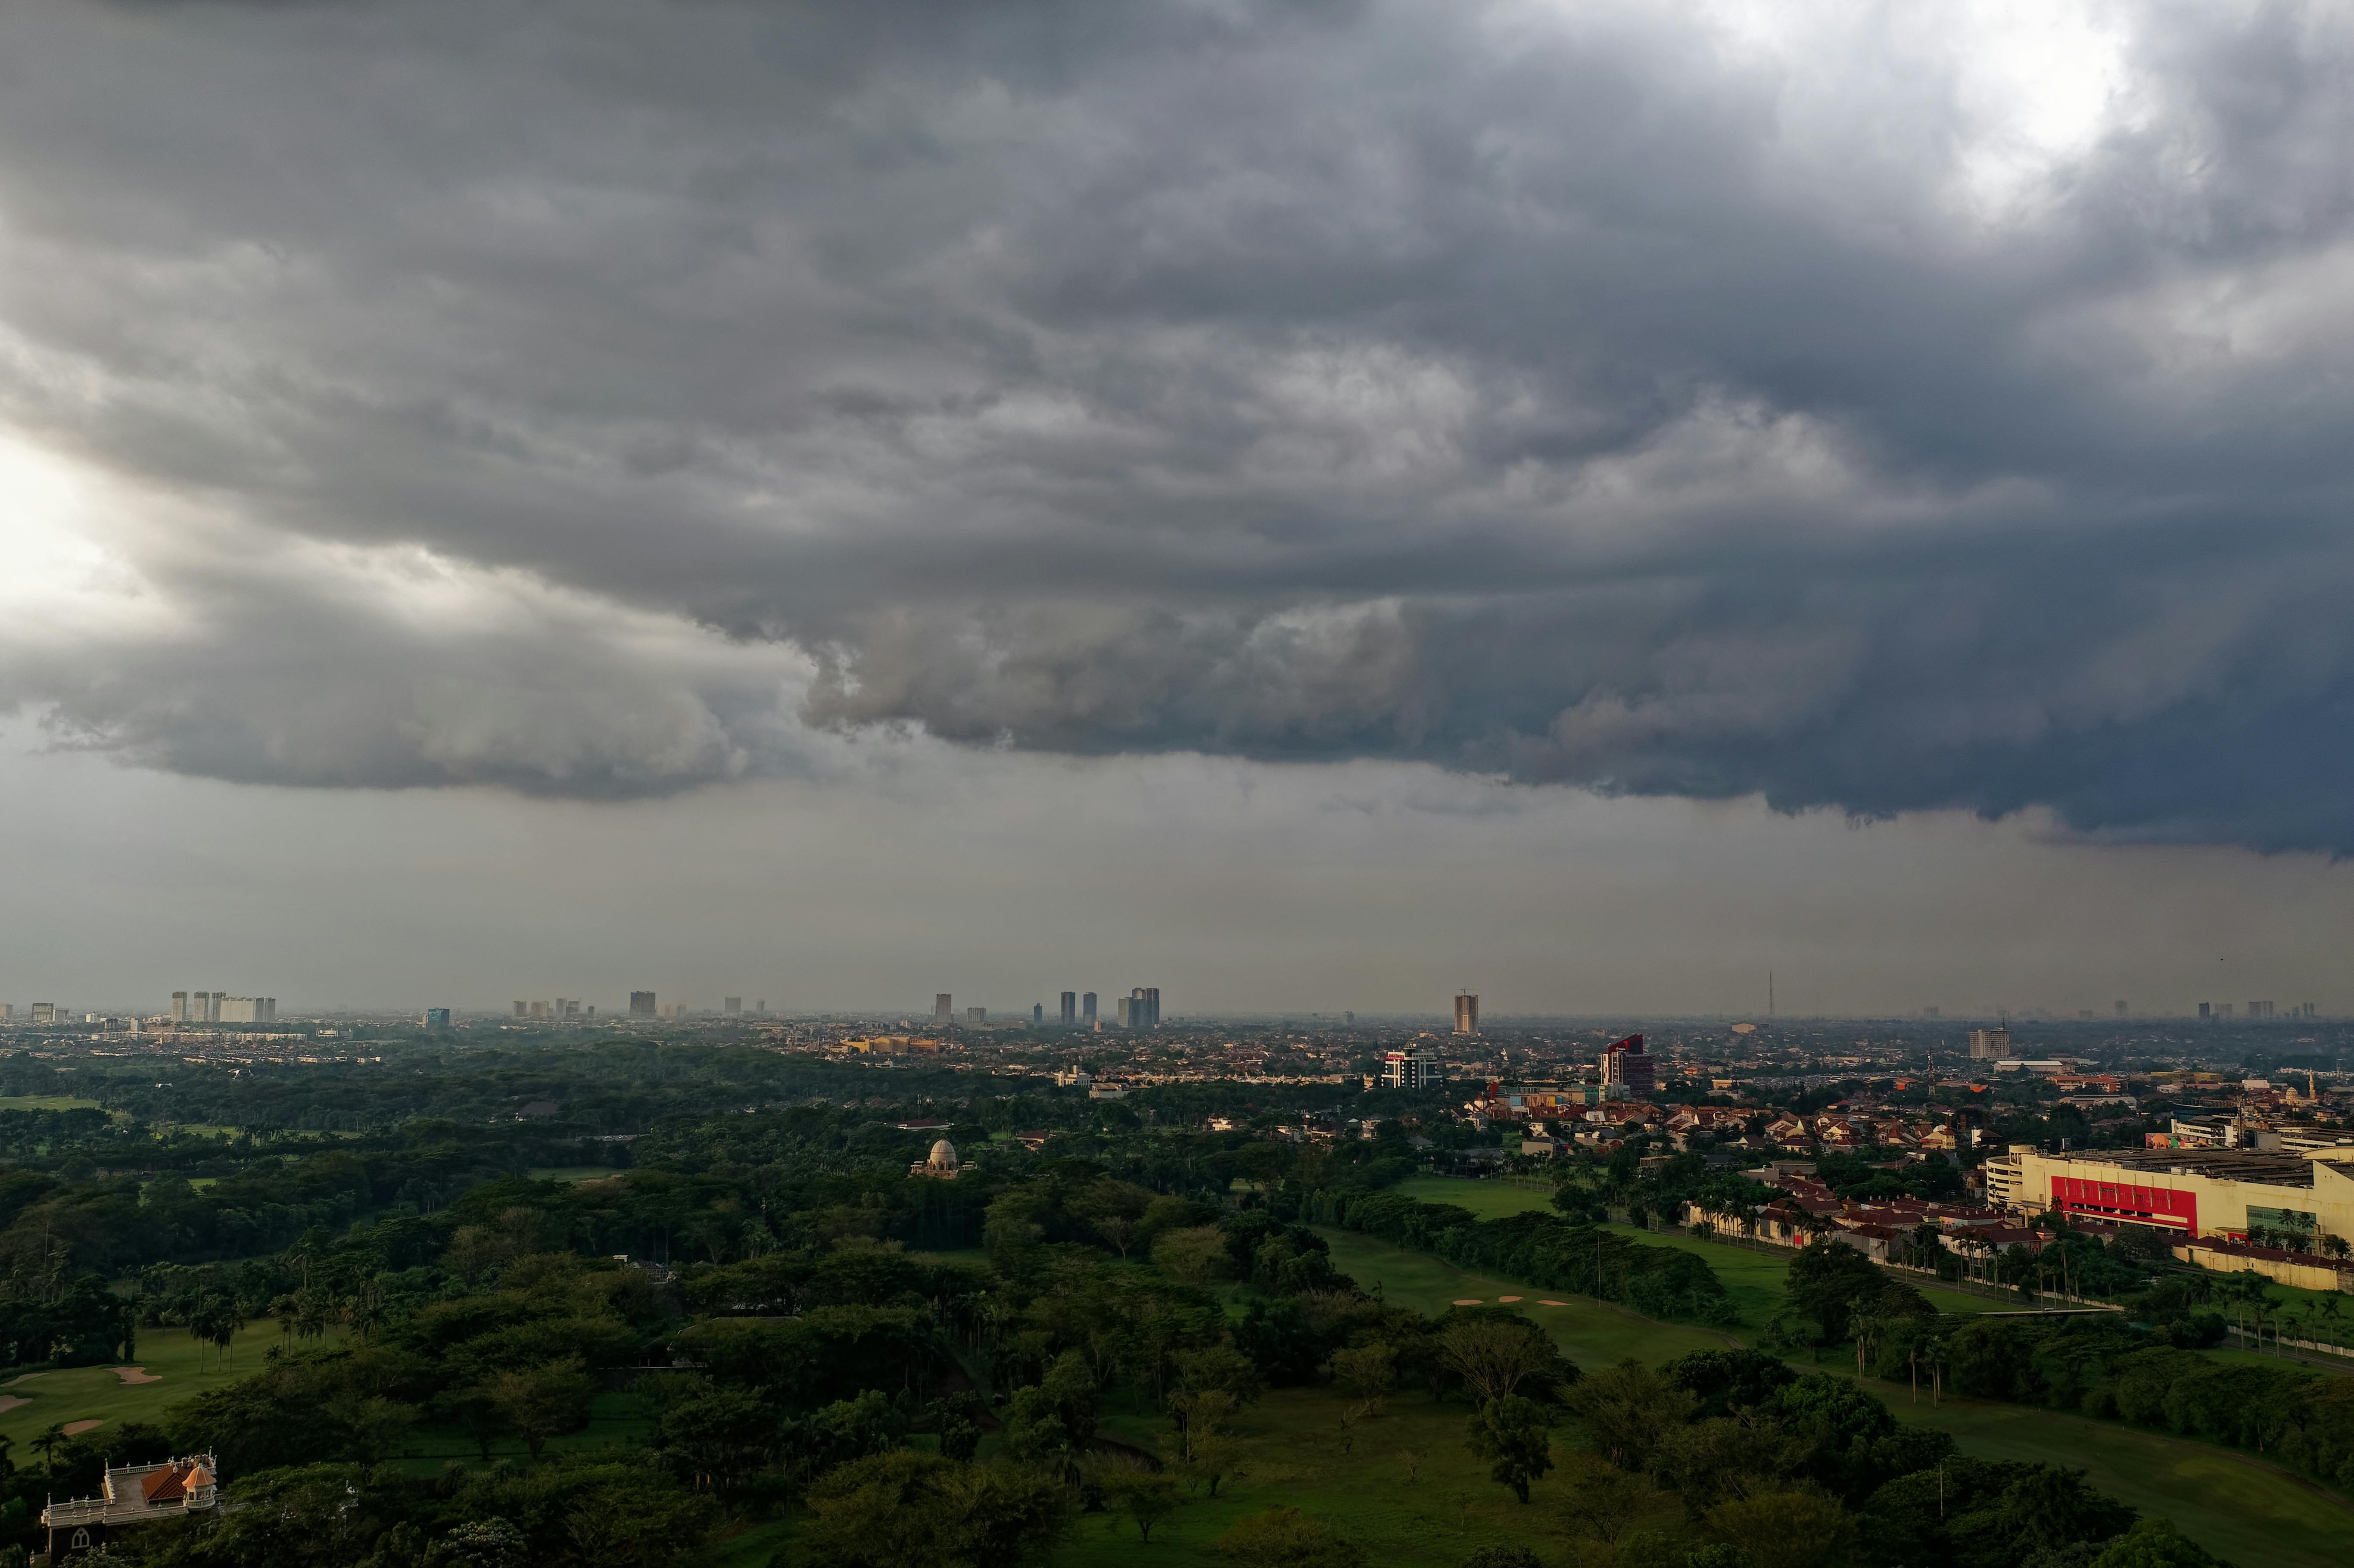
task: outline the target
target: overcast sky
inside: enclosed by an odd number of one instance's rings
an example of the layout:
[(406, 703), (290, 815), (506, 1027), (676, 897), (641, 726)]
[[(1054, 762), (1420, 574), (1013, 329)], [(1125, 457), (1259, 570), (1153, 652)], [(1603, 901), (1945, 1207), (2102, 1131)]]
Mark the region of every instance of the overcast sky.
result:
[(1470, 983), (1497, 1012), (1748, 1011), (1770, 966), (1808, 1012), (2311, 1001), (2348, 1012), (2354, 764), (2352, 18), (2342, 5), (1189, 3), (15, 3), (0, 11), (0, 846), (17, 873), (0, 927), (0, 1000), (155, 1006), (175, 987), (274, 993), (296, 1007), (742, 994), (791, 1008), (917, 1006), (940, 988), (995, 1007), (1158, 983), (1171, 1011), (1427, 1008)]

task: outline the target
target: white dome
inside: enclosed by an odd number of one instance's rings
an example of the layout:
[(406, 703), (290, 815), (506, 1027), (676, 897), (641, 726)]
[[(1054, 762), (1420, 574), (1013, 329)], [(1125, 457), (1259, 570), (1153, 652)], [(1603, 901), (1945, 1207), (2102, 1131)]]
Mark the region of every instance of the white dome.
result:
[(952, 1143), (944, 1139), (937, 1141), (932, 1147), (926, 1164), (935, 1169), (953, 1170), (958, 1169), (960, 1164), (958, 1153)]

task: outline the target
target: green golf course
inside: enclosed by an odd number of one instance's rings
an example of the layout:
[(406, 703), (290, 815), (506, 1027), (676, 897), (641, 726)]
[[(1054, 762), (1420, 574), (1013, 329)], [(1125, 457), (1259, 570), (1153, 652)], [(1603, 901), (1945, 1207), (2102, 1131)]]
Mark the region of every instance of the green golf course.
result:
[[(2241, 1568), (2327, 1568), (2354, 1561), (2354, 1504), (2256, 1457), (2212, 1445), (2034, 1408), (1962, 1399), (1914, 1403), (1911, 1389), (1873, 1381), (1871, 1384), (1900, 1418), (1951, 1431), (1964, 1452), (1991, 1458), (2031, 1460), (2087, 1469), (2093, 1482), (2141, 1511), (2160, 1514)], [(1430, 1254), (1403, 1249), (1337, 1229), (1321, 1229), (1336, 1266), (1386, 1298), (1429, 1313), (1453, 1301), (1520, 1296), (1519, 1309), (1548, 1327), (1566, 1355), (1583, 1366), (1606, 1365), (1628, 1355), (1654, 1365), (1691, 1351), (1741, 1342), (1736, 1332), (1657, 1322), (1622, 1307), (1464, 1271)], [(1709, 1256), (1742, 1306), (1744, 1324), (1762, 1322), (1755, 1309), (1778, 1299), (1786, 1262), (1742, 1248), (1654, 1234), (1651, 1242), (1679, 1241)], [(1424, 1181), (1404, 1184), (1410, 1195), (1443, 1202)]]

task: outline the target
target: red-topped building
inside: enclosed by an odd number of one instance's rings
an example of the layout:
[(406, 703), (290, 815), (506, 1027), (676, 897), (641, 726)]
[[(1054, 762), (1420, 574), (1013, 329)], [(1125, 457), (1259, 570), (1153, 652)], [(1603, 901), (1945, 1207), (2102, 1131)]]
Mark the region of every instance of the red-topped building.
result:
[(216, 1461), (212, 1455), (198, 1455), (148, 1464), (107, 1467), (100, 1496), (48, 1504), (41, 1514), (50, 1561), (57, 1563), (70, 1553), (98, 1551), (122, 1528), (212, 1511), (219, 1507)]
[(1635, 1098), (1649, 1098), (1656, 1090), (1656, 1063), (1644, 1050), (1644, 1037), (1640, 1034), (1634, 1034), (1614, 1043), (1606, 1049), (1600, 1060), (1604, 1086), (1620, 1085)]

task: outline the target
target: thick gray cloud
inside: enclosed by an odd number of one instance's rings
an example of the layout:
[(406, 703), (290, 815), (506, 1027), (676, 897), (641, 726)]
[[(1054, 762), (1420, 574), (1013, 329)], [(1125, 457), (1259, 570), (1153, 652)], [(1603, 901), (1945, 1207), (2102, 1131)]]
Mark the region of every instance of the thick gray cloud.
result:
[[(1192, 748), (1272, 758), (1398, 756), (1528, 780), (1883, 812), (2042, 807), (2088, 834), (2354, 850), (2348, 462), (2349, 18), (2337, 6), (1879, 9), (1535, 5), (533, 5), (15, 6), (0, 21), (0, 422), (99, 487), (89, 536), (133, 587), (0, 653), (0, 692), (83, 743), (204, 775), (325, 785), (477, 782), (604, 796), (832, 766), (842, 735), (908, 725), (961, 742), (1086, 753)], [(130, 524), (145, 495), (193, 512)]]

